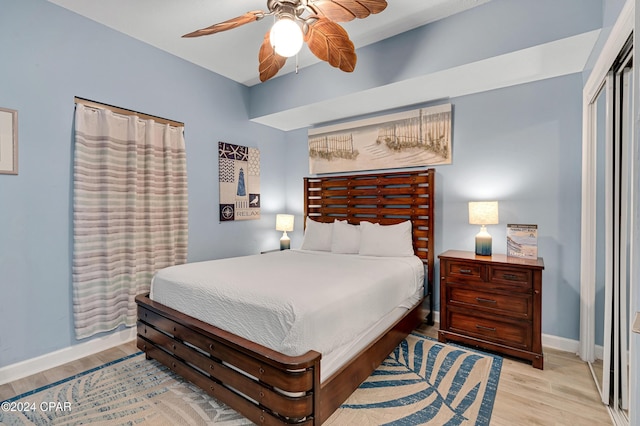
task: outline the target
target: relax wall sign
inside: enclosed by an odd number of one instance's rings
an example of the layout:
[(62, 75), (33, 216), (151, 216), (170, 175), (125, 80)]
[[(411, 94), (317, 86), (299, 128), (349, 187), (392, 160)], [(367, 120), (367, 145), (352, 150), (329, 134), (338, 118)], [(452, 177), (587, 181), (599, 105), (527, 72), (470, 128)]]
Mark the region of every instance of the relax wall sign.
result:
[(220, 222), (228, 221), (260, 219), (260, 154), (259, 149), (222, 142), (218, 142), (219, 162), (219, 181), (220, 203), (219, 218)]

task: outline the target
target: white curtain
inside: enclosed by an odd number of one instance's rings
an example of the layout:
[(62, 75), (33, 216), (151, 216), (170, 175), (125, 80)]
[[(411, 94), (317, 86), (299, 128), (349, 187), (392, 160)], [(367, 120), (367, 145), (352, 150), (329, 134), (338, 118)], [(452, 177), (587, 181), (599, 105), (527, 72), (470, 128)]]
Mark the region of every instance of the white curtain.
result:
[(136, 322), (135, 296), (149, 291), (151, 278), (154, 272), (163, 267), (186, 262), (187, 250), (187, 184), (185, 146), (182, 127), (176, 127), (135, 116), (122, 115), (109, 110), (77, 104), (75, 122), (73, 249), (73, 300), (76, 338), (81, 339), (102, 332), (113, 330), (122, 325), (134, 326)]

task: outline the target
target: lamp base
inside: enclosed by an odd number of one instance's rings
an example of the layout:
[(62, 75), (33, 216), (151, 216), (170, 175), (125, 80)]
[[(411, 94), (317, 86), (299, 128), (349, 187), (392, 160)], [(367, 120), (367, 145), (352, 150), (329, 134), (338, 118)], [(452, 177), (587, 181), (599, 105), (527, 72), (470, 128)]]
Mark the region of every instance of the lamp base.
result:
[(492, 239), (490, 235), (486, 230), (485, 226), (483, 224), (481, 230), (476, 236), (475, 239), (475, 249), (476, 255), (486, 256), (490, 256), (492, 253)]
[(290, 239), (286, 233), (286, 231), (285, 230), (284, 234), (280, 240), (280, 250), (286, 250), (290, 249)]

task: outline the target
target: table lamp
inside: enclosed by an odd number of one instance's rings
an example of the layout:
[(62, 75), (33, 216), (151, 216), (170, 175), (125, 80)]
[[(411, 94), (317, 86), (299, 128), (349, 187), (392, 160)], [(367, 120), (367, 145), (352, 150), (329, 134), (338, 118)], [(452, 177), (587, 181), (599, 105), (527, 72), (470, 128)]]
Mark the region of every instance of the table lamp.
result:
[(492, 252), (492, 239), (490, 235), (487, 231), (485, 225), (497, 224), (499, 223), (498, 214), (498, 201), (492, 201), (488, 202), (469, 202), (469, 224), (481, 225), (481, 229), (475, 238), (475, 251), (477, 255), (490, 256)]
[(287, 231), (293, 231), (294, 227), (294, 215), (284, 214), (276, 214), (276, 230), (284, 232), (280, 240), (280, 250), (290, 249), (290, 239), (287, 234)]

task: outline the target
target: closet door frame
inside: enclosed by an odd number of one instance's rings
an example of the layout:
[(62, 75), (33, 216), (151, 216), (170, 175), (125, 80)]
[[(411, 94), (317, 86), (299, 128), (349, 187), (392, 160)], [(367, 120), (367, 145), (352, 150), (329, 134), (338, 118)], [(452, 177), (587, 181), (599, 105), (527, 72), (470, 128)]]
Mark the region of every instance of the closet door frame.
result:
[[(609, 89), (606, 85), (607, 77), (611, 68), (634, 28), (634, 1), (627, 1), (607, 40), (599, 57), (583, 89), (583, 135), (582, 158), (581, 259), (581, 271), (580, 340), (578, 354), (584, 361), (595, 362), (595, 305), (596, 257), (596, 224), (597, 154), (596, 124), (593, 112), (593, 103), (600, 91)], [(609, 106), (606, 111), (609, 115)]]

